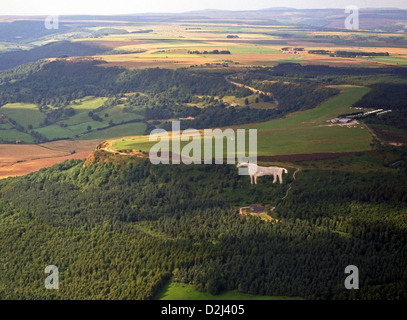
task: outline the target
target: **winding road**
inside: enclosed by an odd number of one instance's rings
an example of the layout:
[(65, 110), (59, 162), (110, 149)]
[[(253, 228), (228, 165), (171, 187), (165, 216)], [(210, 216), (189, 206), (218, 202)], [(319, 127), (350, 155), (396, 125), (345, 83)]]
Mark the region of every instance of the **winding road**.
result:
[(278, 108), (279, 103), (272, 92), (265, 92), (243, 84), (232, 81), (229, 78), (229, 76), (225, 76), (225, 80), (230, 83), (236, 86), (241, 87), (248, 89), (254, 93), (257, 94), (261, 94), (269, 96), (273, 98), (273, 101), (277, 108)]
[[(292, 183), (294, 182), (291, 182), (285, 196), (282, 198), (282, 200), (286, 198), (288, 196), (290, 189), (291, 191), (292, 186)], [(298, 168), (297, 169), (293, 174), (293, 179), (296, 180), (295, 176), (297, 172), (298, 172), (302, 169)]]

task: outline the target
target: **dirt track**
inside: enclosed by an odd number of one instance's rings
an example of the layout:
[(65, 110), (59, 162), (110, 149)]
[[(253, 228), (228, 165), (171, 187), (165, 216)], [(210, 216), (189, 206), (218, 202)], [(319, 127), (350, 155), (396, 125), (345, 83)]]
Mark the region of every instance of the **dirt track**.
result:
[(241, 87), (248, 89), (254, 93), (257, 94), (261, 94), (269, 96), (273, 98), (274, 102), (274, 103), (278, 108), (279, 103), (275, 97), (273, 93), (269, 92), (265, 92), (261, 91), (249, 86), (239, 83), (232, 81), (226, 75), (225, 80), (232, 84), (236, 86)]

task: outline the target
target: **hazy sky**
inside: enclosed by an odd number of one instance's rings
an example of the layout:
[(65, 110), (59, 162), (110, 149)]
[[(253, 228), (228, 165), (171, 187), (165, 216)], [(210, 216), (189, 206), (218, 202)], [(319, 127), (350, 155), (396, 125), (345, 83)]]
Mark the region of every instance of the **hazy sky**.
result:
[(407, 9), (407, 0), (141, 0), (37, 0), (1, 0), (0, 9), (0, 15), (34, 15), (63, 14), (125, 14), (155, 12), (181, 12), (206, 9), (249, 10), (277, 7), (310, 8), (344, 8), (349, 5), (354, 5), (360, 8), (373, 7), (391, 7)]

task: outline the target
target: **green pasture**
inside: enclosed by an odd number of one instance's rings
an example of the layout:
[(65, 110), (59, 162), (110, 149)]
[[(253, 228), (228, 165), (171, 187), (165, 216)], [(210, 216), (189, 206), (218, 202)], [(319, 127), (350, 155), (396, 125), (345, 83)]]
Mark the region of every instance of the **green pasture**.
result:
[(339, 86), (343, 91), (338, 95), (328, 100), (316, 108), (309, 110), (292, 114), (283, 119), (273, 120), (261, 123), (245, 125), (244, 129), (258, 129), (258, 155), (265, 155), (292, 154), (306, 153), (329, 152), (345, 152), (369, 150), (372, 139), (370, 135), (361, 125), (349, 126), (330, 125), (329, 120), (335, 118), (341, 114), (354, 112), (352, 105), (371, 90), (369, 88), (357, 86)]
[(45, 119), (45, 115), (39, 111), (38, 107), (34, 104), (22, 103), (10, 103), (5, 105), (0, 108), (0, 113), (12, 119), (22, 126), (26, 129), (31, 124), (34, 128), (38, 128)]
[(6, 130), (14, 128), (8, 123), (0, 123), (0, 130)]
[(407, 65), (407, 59), (402, 57), (392, 56), (385, 56), (381, 57), (375, 57), (368, 59), (371, 60), (383, 63), (387, 63), (397, 65)]
[(257, 102), (256, 104), (256, 98), (259, 98), (259, 94), (253, 94), (251, 95), (246, 97), (238, 98), (234, 96), (226, 96), (222, 97), (222, 101), (225, 102), (230, 103), (234, 103), (240, 106), (244, 107), (245, 105), (245, 100), (247, 97), (249, 104), (250, 108), (263, 109), (273, 109), (276, 107), (274, 103), (270, 102), (263, 102), (260, 98), (258, 104)]
[(213, 295), (207, 292), (200, 292), (195, 289), (192, 285), (174, 282), (169, 282), (157, 295), (155, 300), (303, 300), (298, 297), (270, 296), (254, 295), (242, 293), (235, 291), (229, 291), (223, 292), (217, 295)]
[[(75, 111), (74, 115), (61, 120), (54, 124), (46, 126), (40, 127), (46, 118), (45, 114), (41, 113), (36, 105), (23, 103), (12, 103), (4, 105), (0, 109), (0, 113), (15, 121), (27, 130), (29, 125), (32, 125), (33, 130), (50, 140), (74, 137), (82, 134), (82, 139), (90, 139), (120, 137), (126, 135), (136, 135), (143, 134), (146, 127), (145, 123), (132, 123), (125, 125), (116, 126), (109, 128), (109, 122), (112, 121), (115, 125), (137, 119), (144, 118), (140, 115), (124, 111), (125, 106), (122, 104), (109, 107), (99, 111), (94, 111), (102, 106), (107, 99), (106, 97), (93, 97), (89, 96), (74, 101), (67, 107), (72, 107)], [(20, 139), (26, 142), (34, 142), (34, 138), (26, 133), (17, 131), (9, 124), (4, 122), (0, 124), (0, 140), (7, 141), (12, 141)], [(88, 115), (90, 111), (102, 118), (102, 122), (92, 120)], [(94, 132), (88, 134), (88, 125)], [(108, 128), (101, 131), (95, 129)]]
[[(111, 120), (116, 124), (129, 121), (132, 120), (139, 119), (143, 119), (142, 115), (124, 111), (125, 105), (123, 104), (118, 104), (120, 105), (115, 105), (98, 112), (94, 113), (98, 115), (103, 119), (103, 121), (109, 122)], [(107, 113), (108, 117), (104, 117)]]
[(15, 129), (12, 129), (8, 130), (1, 130), (0, 133), (0, 141), (10, 142), (14, 142), (17, 140), (22, 140), (26, 143), (32, 143), (34, 142), (34, 138), (30, 135), (26, 133), (18, 131)]
[(74, 115), (68, 119), (59, 121), (58, 123), (63, 123), (69, 125), (67, 126), (75, 125), (87, 122), (91, 120), (91, 119), (88, 115), (89, 112), (94, 110), (103, 105), (107, 98), (103, 97), (86, 97), (81, 99), (75, 100), (75, 102), (68, 106), (71, 107), (75, 110), (75, 115)]
[(51, 125), (44, 127), (33, 130), (39, 133), (48, 139), (51, 140), (55, 139), (72, 137), (73, 136), (73, 132), (67, 128), (63, 128), (58, 125)]
[(78, 138), (81, 140), (104, 139), (109, 139), (122, 136), (139, 135), (143, 134), (146, 128), (146, 124), (142, 122), (136, 122), (134, 123), (129, 123), (116, 126), (108, 128), (101, 130), (91, 132), (83, 135)]

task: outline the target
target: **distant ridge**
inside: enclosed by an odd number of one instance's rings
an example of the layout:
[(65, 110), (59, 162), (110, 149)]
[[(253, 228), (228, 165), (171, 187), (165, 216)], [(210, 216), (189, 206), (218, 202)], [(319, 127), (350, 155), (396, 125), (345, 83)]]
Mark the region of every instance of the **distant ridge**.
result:
[(29, 50), (21, 50), (8, 52), (0, 54), (0, 70), (9, 69), (26, 63), (33, 62), (43, 59), (50, 58), (56, 58), (62, 56), (89, 56), (102, 53), (109, 50), (103, 47), (81, 42), (59, 41), (40, 46)]

